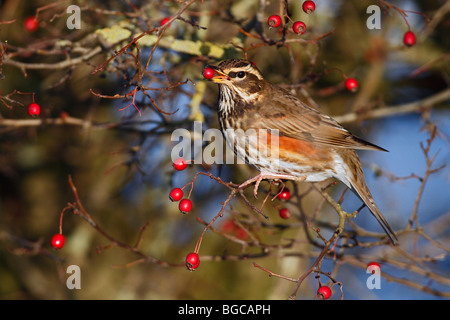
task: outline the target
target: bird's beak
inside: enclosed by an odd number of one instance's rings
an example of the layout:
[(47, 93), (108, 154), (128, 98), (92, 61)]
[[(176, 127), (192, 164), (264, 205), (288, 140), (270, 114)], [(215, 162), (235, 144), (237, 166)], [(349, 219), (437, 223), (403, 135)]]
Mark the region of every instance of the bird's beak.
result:
[(207, 68), (210, 68), (214, 70), (215, 71), (215, 75), (209, 80), (211, 80), (216, 83), (220, 84), (230, 80), (229, 76), (227, 75), (217, 67), (215, 66), (208, 65)]

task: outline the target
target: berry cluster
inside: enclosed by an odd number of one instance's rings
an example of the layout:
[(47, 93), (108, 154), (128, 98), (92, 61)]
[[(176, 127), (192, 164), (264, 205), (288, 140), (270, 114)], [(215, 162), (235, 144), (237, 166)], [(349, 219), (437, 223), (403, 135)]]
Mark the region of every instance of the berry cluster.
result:
[[(305, 33), (307, 29), (306, 24), (302, 21), (295, 21), (297, 22), (292, 21), (290, 17), (286, 17), (293, 22), (293, 24), (292, 29), (294, 33), (301, 35)], [(278, 28), (282, 23), (282, 18), (278, 15), (271, 15), (270, 17), (269, 15), (267, 22), (269, 26), (269, 28)], [(308, 0), (303, 3), (302, 7), (303, 11), (307, 14), (312, 14), (315, 10), (315, 4), (312, 0)]]
[[(174, 202), (179, 202), (179, 209), (181, 213), (185, 214), (189, 213), (192, 209), (192, 204), (191, 200), (187, 198), (183, 199), (184, 194), (182, 189), (177, 187), (177, 188), (172, 189), (169, 195), (169, 199)], [(193, 271), (199, 267), (200, 261), (198, 254), (195, 252), (191, 252), (186, 256), (185, 263), (188, 270)], [(173, 162), (173, 166), (175, 170), (180, 171), (186, 169), (188, 165), (186, 160), (182, 158), (178, 158)]]
[[(181, 188), (176, 188), (172, 189), (169, 195), (169, 199), (174, 202), (176, 202), (180, 201), (179, 205), (179, 209), (181, 213), (186, 214), (190, 212), (192, 208), (192, 203), (190, 199), (186, 198), (187, 199), (182, 199), (184, 194)], [(182, 158), (177, 158), (173, 163), (174, 170), (181, 171), (187, 168), (187, 164), (186, 160)]]
[[(286, 187), (284, 187), (280, 189), (277, 195), (277, 198), (282, 201), (288, 201), (291, 197), (291, 195), (290, 190)], [(283, 208), (279, 210), (279, 216), (284, 219), (288, 219), (291, 217), (291, 213), (287, 208)]]
[(230, 219), (225, 221), (224, 221), (222, 225), (221, 226), (221, 231), (229, 235), (233, 235), (237, 237), (238, 239), (243, 240), (247, 239), (249, 235), (245, 229), (236, 223), (235, 222), (234, 220)]

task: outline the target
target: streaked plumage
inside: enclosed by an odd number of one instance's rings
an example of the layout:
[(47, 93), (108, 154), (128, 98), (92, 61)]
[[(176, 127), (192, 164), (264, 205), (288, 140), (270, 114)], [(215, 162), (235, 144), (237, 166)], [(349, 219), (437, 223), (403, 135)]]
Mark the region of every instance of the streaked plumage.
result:
[[(317, 182), (333, 177), (339, 179), (358, 195), (379, 222), (393, 243), (397, 240), (396, 236), (374, 201), (366, 184), (360, 162), (355, 149), (387, 151), (353, 135), (332, 118), (309, 106), (285, 90), (266, 81), (256, 66), (247, 60), (233, 59), (221, 62), (217, 67), (211, 66), (218, 75), (211, 80), (219, 84), (219, 121), (227, 141), (238, 156), (259, 170), (264, 174), (283, 177), (283, 175), (301, 181)], [(278, 139), (278, 145), (276, 149), (264, 141), (274, 141), (273, 134)], [(276, 157), (279, 161), (273, 162)]]

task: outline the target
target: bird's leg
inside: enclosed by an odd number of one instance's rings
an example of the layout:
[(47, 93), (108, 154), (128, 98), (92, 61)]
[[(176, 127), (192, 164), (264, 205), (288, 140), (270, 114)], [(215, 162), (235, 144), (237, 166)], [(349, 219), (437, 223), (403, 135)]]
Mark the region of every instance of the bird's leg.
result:
[(261, 172), (260, 174), (246, 181), (239, 186), (240, 189), (244, 189), (253, 183), (255, 183), (254, 191), (253, 192), (256, 199), (257, 197), (257, 193), (259, 186), (259, 185), (263, 179), (282, 180), (294, 180), (303, 181), (305, 178), (298, 177), (290, 175), (285, 174), (281, 174), (267, 173)]

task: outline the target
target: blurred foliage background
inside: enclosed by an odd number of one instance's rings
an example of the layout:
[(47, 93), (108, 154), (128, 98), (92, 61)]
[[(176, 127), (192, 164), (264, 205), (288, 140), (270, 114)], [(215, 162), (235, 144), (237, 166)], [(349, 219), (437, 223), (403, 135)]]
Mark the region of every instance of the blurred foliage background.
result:
[[(260, 241), (273, 245), (268, 253), (259, 247), (246, 247), (215, 232), (207, 231), (200, 250), (201, 264), (198, 270), (189, 273), (184, 266), (185, 255), (193, 250), (204, 226), (196, 220), (198, 216), (207, 223), (217, 214), (230, 190), (206, 177), (198, 177), (192, 195), (194, 210), (188, 215), (180, 214), (177, 204), (169, 201), (168, 194), (173, 187), (186, 185), (202, 167), (195, 165), (182, 172), (174, 172), (170, 158), (170, 133), (176, 128), (192, 129), (192, 120), (202, 120), (205, 128), (218, 128), (216, 111), (217, 87), (203, 80), (202, 69), (208, 63), (214, 64), (223, 59), (248, 56), (270, 81), (285, 86), (303, 98), (313, 101), (326, 113), (337, 116), (353, 112), (364, 116), (364, 110), (416, 102), (449, 89), (449, 6), (447, 1), (316, 1), (316, 12), (307, 16), (301, 9), (302, 1), (287, 1), (292, 19), (305, 21), (308, 31), (301, 37), (288, 32), (285, 38), (294, 40), (278, 45), (269, 45), (258, 39), (258, 28), (271, 39), (281, 39), (281, 32), (267, 28), (266, 20), (269, 15), (282, 13), (284, 1), (235, 0), (194, 2), (172, 1), (29, 1), (5, 0), (0, 5), (0, 39), (2, 43), (0, 126), (0, 299), (285, 299), (295, 287), (291, 282), (268, 275), (253, 266), (254, 262), (280, 274), (295, 278), (310, 266), (317, 248), (307, 241), (301, 218), (285, 221), (279, 217), (275, 206), (265, 207), (270, 223), (289, 226), (262, 230)], [(343, 284), (344, 299), (436, 299), (449, 289), (448, 231), (450, 202), (448, 198), (449, 170), (444, 168), (428, 179), (419, 208), (419, 218), (439, 246), (417, 240), (417, 235), (405, 235), (402, 246), (411, 256), (382, 246), (348, 249), (344, 252), (356, 260), (326, 260), (321, 268)], [(396, 230), (406, 228), (421, 183), (419, 179), (393, 179), (413, 174), (423, 176), (426, 166), (420, 146), (430, 136), (423, 127), (437, 126), (438, 136), (433, 142), (432, 155), (439, 150), (435, 168), (447, 164), (449, 159), (449, 96), (439, 102), (407, 114), (393, 114), (379, 119), (344, 123), (352, 132), (390, 150), (388, 154), (361, 153), (368, 184), (390, 223)], [(75, 200), (68, 181), (69, 174), (73, 179), (83, 205), (100, 227), (115, 239), (132, 246), (138, 240), (140, 228), (148, 223), (140, 241), (139, 249), (150, 257), (179, 266), (167, 266), (150, 262), (132, 264), (140, 257), (113, 244), (78, 215), (66, 212), (62, 226), (67, 245), (58, 252), (50, 247), (51, 236), (59, 231), (60, 213), (67, 203)], [(102, 72), (91, 73), (141, 32), (157, 28), (164, 17), (180, 17), (162, 32), (159, 45), (154, 45), (159, 29), (139, 45), (141, 58), (145, 63), (155, 49), (145, 77), (138, 79), (136, 62), (131, 55), (121, 54), (107, 64)], [(386, 262), (382, 269), (398, 279), (407, 278), (418, 287), (383, 279), (382, 290), (367, 290), (365, 266), (367, 259)], [(212, 166), (211, 171), (226, 181), (242, 182), (256, 173), (246, 166)], [(239, 214), (256, 215), (242, 202), (234, 201), (213, 227), (226, 233), (229, 220)], [(403, 45), (402, 38), (408, 27), (398, 11), (390, 6), (383, 10), (383, 2), (426, 15), (430, 20), (409, 11), (406, 19), (417, 37), (417, 44), (409, 49)], [(86, 61), (63, 68), (28, 68), (29, 64), (54, 65), (98, 48), (102, 49)], [(66, 267), (73, 264), (81, 267), (81, 291), (66, 288)], [(371, 3), (381, 7), (381, 30), (370, 30), (366, 28), (367, 8)], [(81, 6), (81, 29), (69, 30), (66, 26), (68, 4)], [(32, 98), (31, 92), (41, 107), (40, 119), (70, 119), (56, 123), (31, 119), (26, 112)], [(119, 112), (132, 101), (127, 95), (136, 85), (145, 85), (152, 100), (140, 93), (135, 96), (141, 117), (133, 106)], [(317, 280), (311, 275), (301, 288), (298, 298), (312, 299), (317, 289)], [(357, 78), (361, 86), (357, 94), (345, 91), (343, 74)], [(31, 34), (24, 29), (23, 20), (38, 13), (39, 29)], [(357, 218), (358, 223), (370, 230), (379, 231), (365, 209)], [(320, 220), (335, 223), (335, 214), (327, 209), (320, 213)], [(321, 198), (312, 195), (304, 204), (310, 213)], [(129, 31), (117, 45), (113, 26)], [(287, 239), (297, 239), (289, 249), (276, 248)], [(345, 206), (350, 212), (360, 205), (350, 198)], [(416, 264), (430, 273), (416, 273), (409, 267)], [(339, 286), (334, 286), (333, 300), (341, 297)], [(339, 184), (332, 190), (338, 198), (343, 189)], [(430, 274), (436, 274), (439, 279), (430, 286)], [(109, 99), (100, 96), (122, 95), (122, 99)], [(10, 61), (24, 62), (24, 69)], [(171, 115), (158, 112), (155, 106), (168, 113), (177, 112)], [(424, 262), (418, 258), (426, 255), (431, 258)], [(298, 190), (306, 190), (309, 185), (300, 185)], [(107, 36), (97, 36), (102, 29)]]

